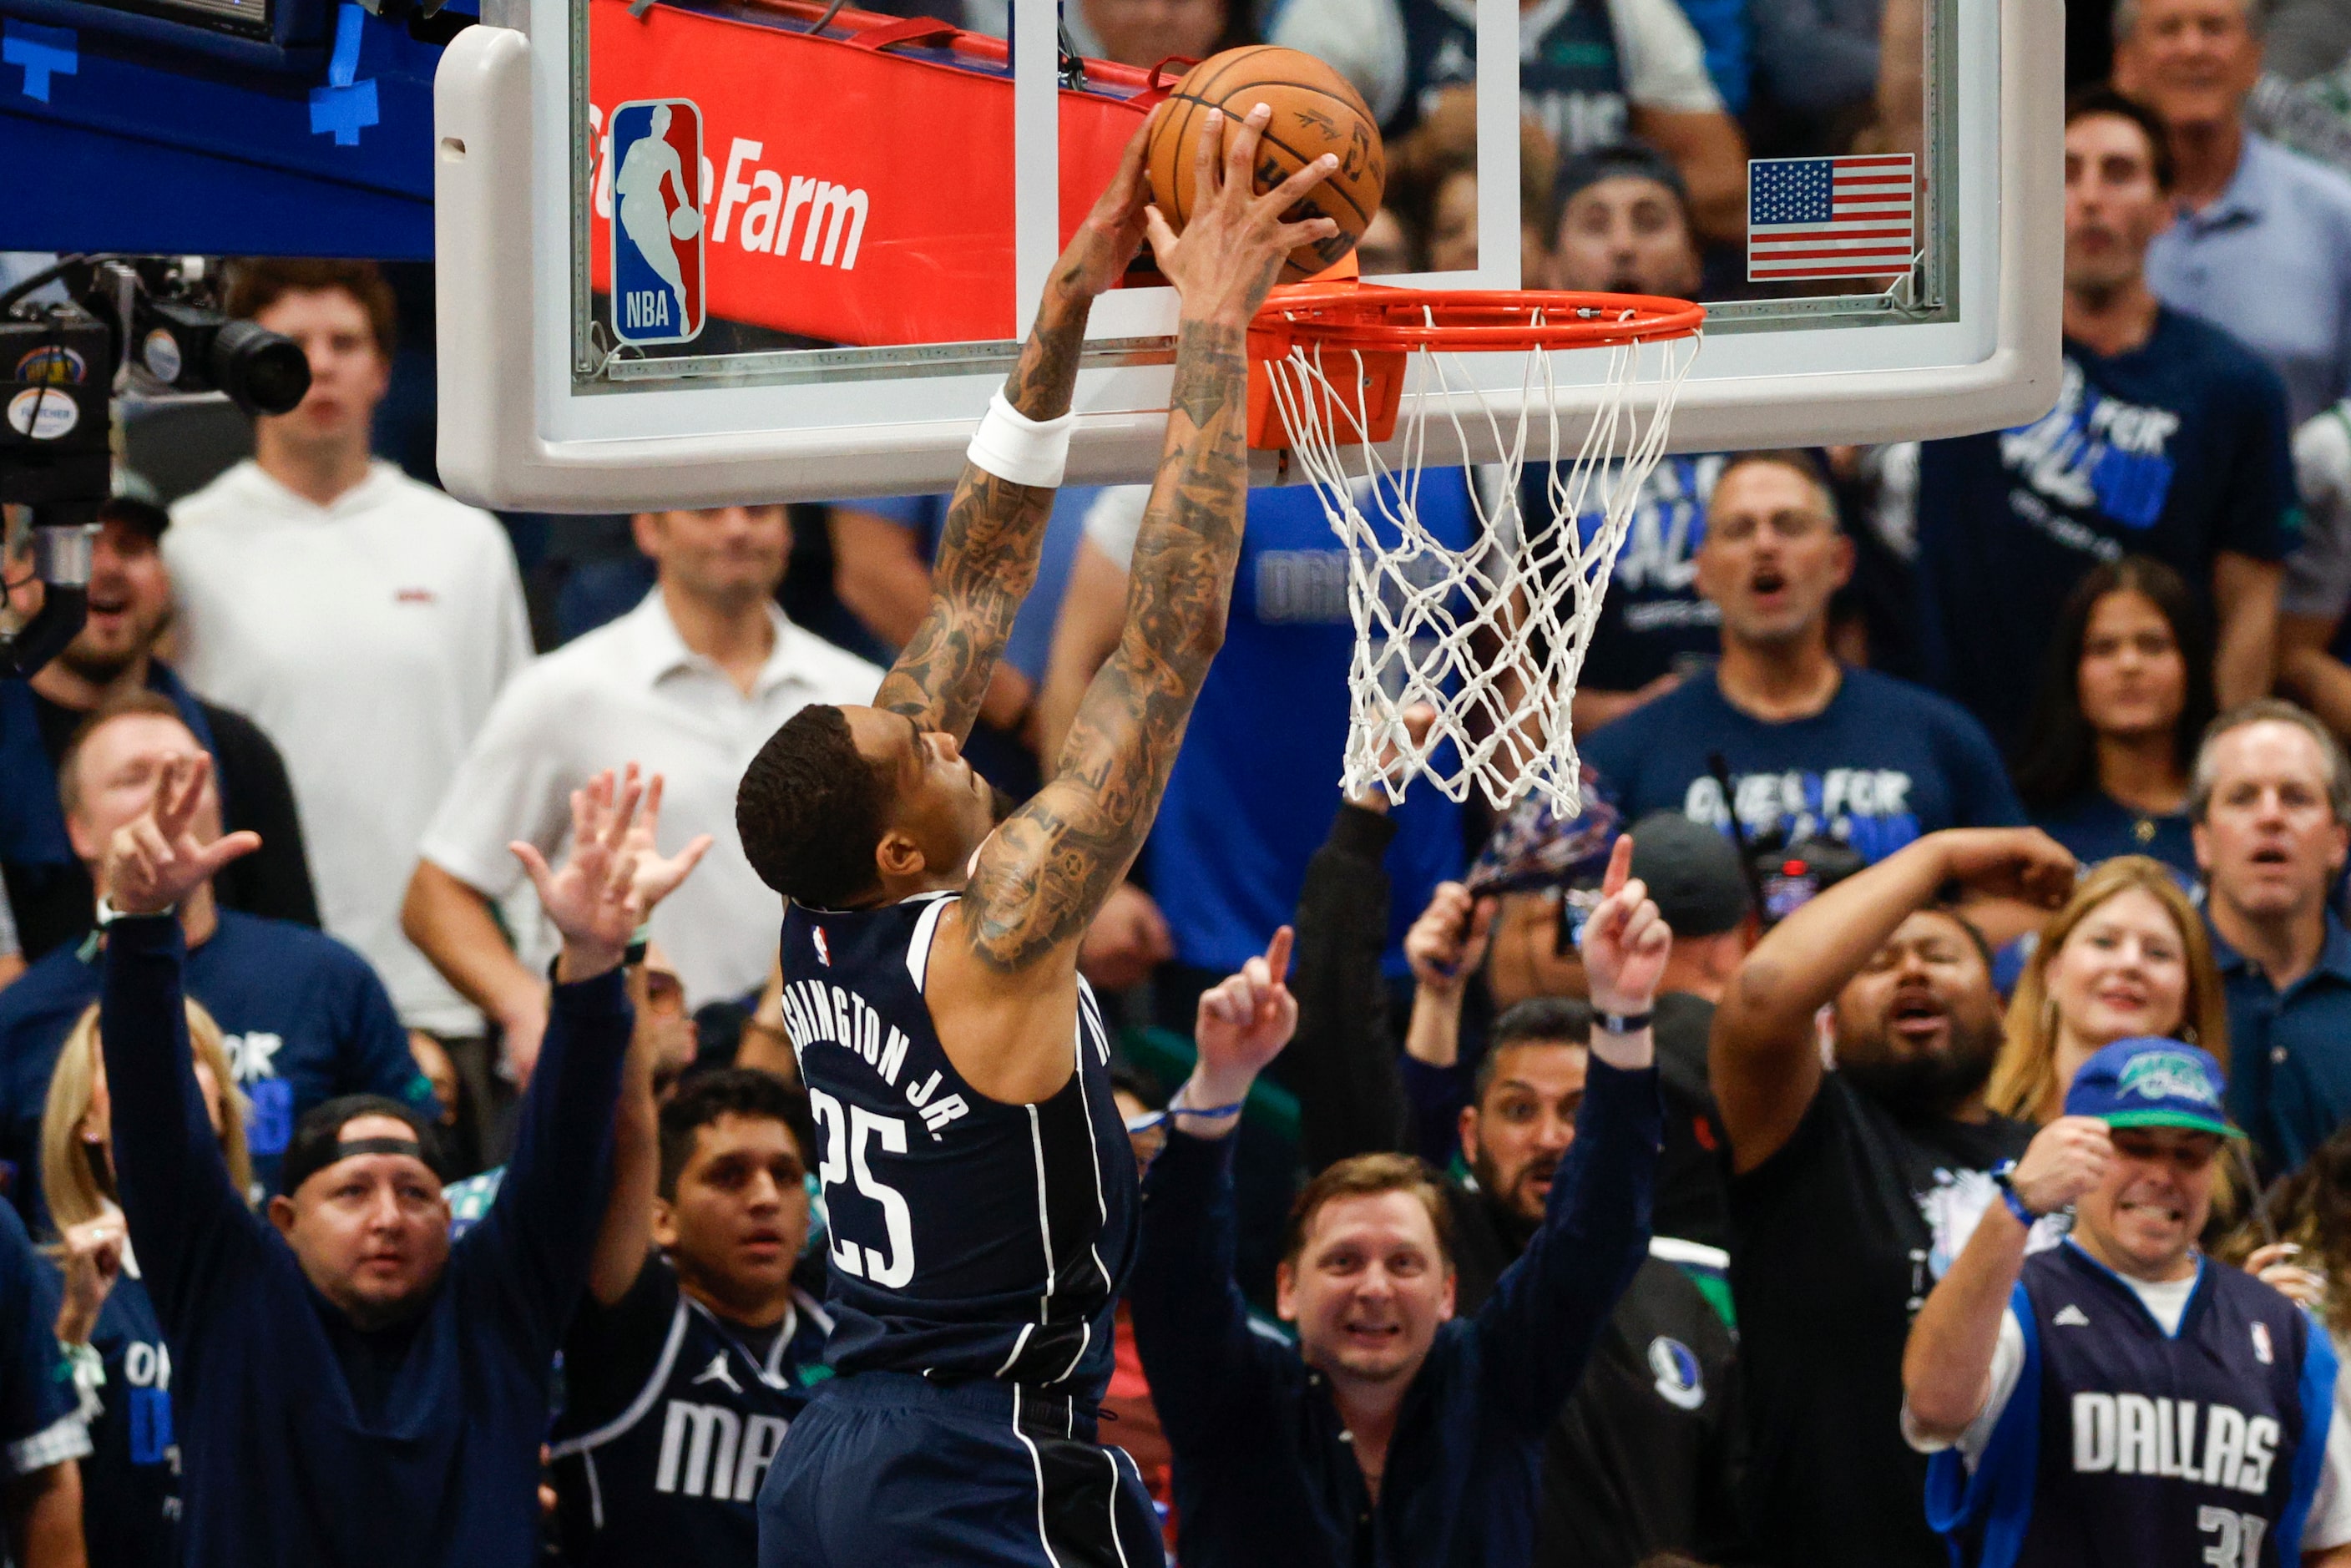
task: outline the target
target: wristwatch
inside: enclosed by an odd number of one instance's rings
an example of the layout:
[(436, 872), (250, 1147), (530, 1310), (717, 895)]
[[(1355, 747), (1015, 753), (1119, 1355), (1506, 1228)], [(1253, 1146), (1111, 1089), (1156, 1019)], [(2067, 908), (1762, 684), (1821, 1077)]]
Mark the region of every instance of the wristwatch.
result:
[(1996, 1166), (1990, 1174), (2000, 1191), (2003, 1203), (2016, 1218), (2030, 1230), (2043, 1217), (2024, 1201), (2016, 1189), (2013, 1175), (2018, 1163), (2013, 1159), (2008, 1159)]
[(1654, 1012), (1646, 1010), (1638, 1013), (1622, 1014), (1603, 1011), (1596, 1013), (1593, 1026), (1603, 1032), (1622, 1036), (1633, 1034), (1651, 1029)]
[(147, 918), (172, 915), (176, 911), (176, 904), (162, 910), (148, 912), (126, 912), (114, 907), (107, 897), (99, 895), (95, 902), (94, 923), (100, 930), (120, 920)]

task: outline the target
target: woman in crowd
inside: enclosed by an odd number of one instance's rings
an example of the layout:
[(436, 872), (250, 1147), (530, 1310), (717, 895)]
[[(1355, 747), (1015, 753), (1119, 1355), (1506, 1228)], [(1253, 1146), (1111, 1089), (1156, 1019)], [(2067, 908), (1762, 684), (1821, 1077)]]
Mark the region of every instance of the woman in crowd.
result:
[[(2351, 1124), (2338, 1131), (2298, 1168), (2272, 1186), (2236, 1231), (2213, 1250), (2216, 1258), (2241, 1264), (2312, 1311), (2325, 1326), (2340, 1358), (2351, 1354)], [(2338, 1380), (2336, 1421), (2351, 1420), (2351, 1379)]]
[(2211, 653), (2203, 614), (2173, 569), (2146, 557), (2129, 556), (2094, 568), (2066, 602), (2011, 775), (2032, 821), (2087, 864), (2122, 854), (2153, 855), (2189, 883), (2197, 874), (2187, 810), (2194, 753), (2214, 710)]
[(2229, 1060), (2226, 1002), (2203, 922), (2164, 862), (2134, 853), (2107, 860), (2081, 880), (2068, 902), (2045, 925), (2010, 1002), (2004, 1043), (1994, 1067), (1987, 1099), (1995, 1112), (2041, 1124), (2057, 1118), (2075, 1071), (2095, 1051), (2115, 1040), (2139, 1036), (2170, 1036), (2203, 1047), (2225, 1066)]
[[(129, 1244), (115, 1193), (110, 1101), (99, 1036), (99, 1008), (87, 1009), (64, 1045), (51, 1080), (42, 1123), (42, 1186), (61, 1239), (51, 1251), (64, 1278), (56, 1331), (79, 1385), (94, 1452), (81, 1462), (84, 1528), (90, 1563), (116, 1568), (170, 1568), (178, 1563), (179, 1466), (171, 1406), (172, 1362), (165, 1339)], [(242, 1104), (220, 1029), (207, 1012), (192, 999), (186, 1006), (197, 1080), (231, 1176), (242, 1191), (252, 1187)]]

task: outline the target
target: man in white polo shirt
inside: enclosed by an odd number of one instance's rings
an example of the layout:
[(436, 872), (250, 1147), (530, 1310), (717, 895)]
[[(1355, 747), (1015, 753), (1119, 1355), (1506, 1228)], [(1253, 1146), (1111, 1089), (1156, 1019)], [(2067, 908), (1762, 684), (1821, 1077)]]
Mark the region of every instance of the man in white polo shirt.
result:
[(203, 696), (246, 714), (277, 741), (287, 766), (325, 929), (361, 951), (384, 981), (405, 1025), (451, 1038), (479, 1036), (482, 1020), (402, 936), (398, 912), (423, 830), (500, 687), (531, 655), (519, 577), (505, 534), (495, 519), (371, 457), (371, 417), (388, 387), (394, 325), (391, 290), (371, 264), (267, 259), (244, 264), (230, 291), (229, 310), (299, 341), (308, 357), (313, 384), (293, 413), (256, 422), (256, 455), (177, 506), (162, 546), (179, 604), (179, 673)]
[(546, 977), (508, 946), (490, 911), (521, 879), (507, 843), (523, 840), (553, 851), (569, 831), (569, 796), (612, 757), (626, 756), (665, 779), (659, 841), (670, 852), (701, 832), (716, 841), (699, 873), (655, 912), (652, 934), (674, 957), (689, 1007), (747, 997), (763, 986), (774, 961), (777, 901), (746, 861), (734, 825), (735, 791), (745, 767), (782, 722), (807, 704), (870, 702), (883, 672), (787, 621), (773, 601), (791, 545), (782, 506), (638, 515), (632, 521), (637, 546), (657, 564), (657, 585), (634, 611), (537, 661), (500, 697), (424, 834), (404, 910), (405, 931), (449, 980), (502, 1026), (509, 1068), (527, 1078), (547, 1019)]

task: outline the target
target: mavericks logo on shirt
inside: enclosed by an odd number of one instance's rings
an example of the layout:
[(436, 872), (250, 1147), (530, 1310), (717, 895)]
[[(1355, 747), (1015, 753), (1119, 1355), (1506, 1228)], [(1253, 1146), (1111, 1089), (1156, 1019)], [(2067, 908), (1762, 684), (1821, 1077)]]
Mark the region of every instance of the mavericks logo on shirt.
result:
[[(1732, 785), (1739, 821), (1750, 836), (1779, 831), (1790, 841), (1805, 837), (1831, 837), (1843, 841), (1871, 863), (1919, 838), (1920, 825), (1910, 807), (1911, 776), (1896, 769), (1835, 768), (1733, 775)], [(1684, 815), (1727, 832), (1729, 818), (1719, 786), (1711, 776), (1693, 779), (1685, 794)]]
[(2181, 423), (2174, 411), (2124, 402), (2089, 385), (2078, 364), (2069, 356), (2064, 362), (2061, 392), (2053, 408), (2037, 422), (2005, 432), (1999, 439), (2002, 463), (2023, 482), (2011, 498), (2013, 509), (2064, 546), (2108, 559), (2120, 556), (2123, 546), (2072, 518), (2055, 516), (2052, 510), (2095, 514), (2126, 529), (2145, 530), (2154, 527), (2163, 511), (2176, 468), (2168, 447)]

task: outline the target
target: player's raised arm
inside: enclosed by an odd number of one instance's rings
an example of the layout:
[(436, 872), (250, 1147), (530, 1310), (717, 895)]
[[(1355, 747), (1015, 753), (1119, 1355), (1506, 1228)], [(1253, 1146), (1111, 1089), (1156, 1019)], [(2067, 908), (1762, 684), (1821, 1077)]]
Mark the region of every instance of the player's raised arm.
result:
[(1066, 455), (1072, 392), (1092, 302), (1120, 277), (1139, 249), (1148, 193), (1144, 163), (1151, 121), (1147, 120), (1124, 151), (1118, 171), (1053, 267), (1019, 362), (990, 408), (950, 502), (935, 561), (929, 610), (876, 693), (874, 706), (913, 718), (921, 729), (967, 737), (1018, 611), (1036, 576), (1044, 532)]
[(1134, 553), (1123, 639), (1083, 697), (1052, 780), (985, 842), (962, 904), (962, 935), (980, 967), (998, 974), (1023, 973), (1047, 959), (1073, 967), (1076, 944), (1107, 893), (1121, 879), (1151, 826), (1199, 689), (1223, 637), (1247, 507), (1245, 332), (1291, 249), (1338, 232), (1327, 218), (1284, 224), (1282, 215), (1338, 166), (1326, 156), (1260, 197), (1250, 177), (1267, 112), (1260, 105), (1240, 124), (1225, 126), (1213, 110), (1199, 145), (1193, 213), (1180, 241), (1155, 207), (1147, 215), (1155, 258), (1183, 298), (1166, 444)]

